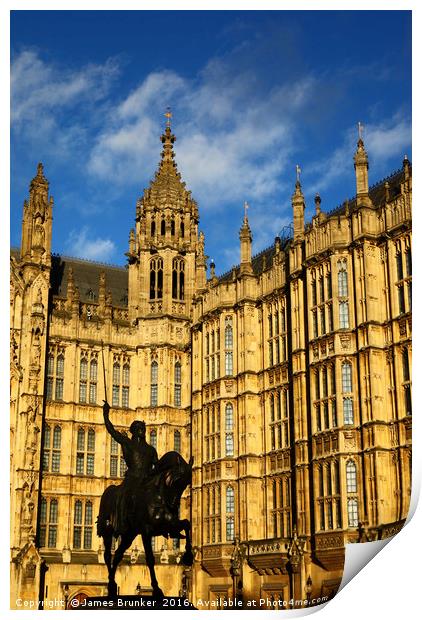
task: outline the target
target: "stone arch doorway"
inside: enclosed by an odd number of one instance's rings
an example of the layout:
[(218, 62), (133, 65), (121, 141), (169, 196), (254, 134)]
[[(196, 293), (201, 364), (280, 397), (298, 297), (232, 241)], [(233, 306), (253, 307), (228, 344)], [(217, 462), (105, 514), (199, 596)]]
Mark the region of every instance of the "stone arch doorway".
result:
[(89, 596), (87, 592), (81, 591), (72, 596), (69, 601), (67, 605), (67, 609), (77, 609), (85, 600), (88, 596)]

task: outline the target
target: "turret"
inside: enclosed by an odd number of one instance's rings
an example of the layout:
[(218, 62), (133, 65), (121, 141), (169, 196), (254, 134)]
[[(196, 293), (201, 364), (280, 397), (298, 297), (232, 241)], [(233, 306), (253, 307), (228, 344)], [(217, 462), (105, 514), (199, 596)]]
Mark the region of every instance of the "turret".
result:
[(22, 261), (26, 265), (30, 264), (38, 266), (44, 265), (50, 267), (51, 265), (51, 248), (52, 218), (53, 198), (48, 196), (49, 183), (44, 176), (43, 165), (39, 163), (37, 169), (37, 174), (32, 180), (29, 187), (29, 201), (24, 201), (24, 209), (22, 229), (21, 256)]
[(356, 188), (357, 204), (358, 206), (363, 205), (370, 206), (371, 202), (369, 196), (368, 171), (369, 166), (368, 163), (368, 158), (362, 137), (363, 127), (361, 123), (358, 123), (359, 137), (357, 144), (357, 149), (354, 158), (354, 163), (356, 179)]
[(244, 217), (243, 221), (242, 226), (239, 233), (240, 243), (240, 253), (241, 257), (240, 272), (241, 275), (247, 273), (253, 273), (251, 258), (252, 256), (252, 236), (251, 231), (248, 220), (247, 211), (249, 207), (247, 201), (244, 204)]
[(293, 224), (294, 242), (302, 239), (304, 235), (304, 220), (305, 202), (303, 194), (301, 189), (300, 178), (301, 168), (297, 165), (296, 168), (296, 178), (295, 191), (292, 197), (293, 219)]

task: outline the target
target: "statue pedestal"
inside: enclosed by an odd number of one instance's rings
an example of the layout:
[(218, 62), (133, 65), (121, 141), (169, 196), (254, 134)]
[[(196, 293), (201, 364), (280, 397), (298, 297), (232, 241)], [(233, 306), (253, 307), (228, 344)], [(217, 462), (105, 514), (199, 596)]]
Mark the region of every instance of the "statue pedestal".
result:
[(105, 596), (89, 597), (82, 601), (73, 598), (68, 604), (68, 609), (81, 610), (105, 610), (109, 609), (114, 610), (179, 610), (188, 610), (197, 609), (187, 599), (180, 597), (165, 597), (162, 599), (155, 598), (151, 596), (123, 595), (111, 598)]

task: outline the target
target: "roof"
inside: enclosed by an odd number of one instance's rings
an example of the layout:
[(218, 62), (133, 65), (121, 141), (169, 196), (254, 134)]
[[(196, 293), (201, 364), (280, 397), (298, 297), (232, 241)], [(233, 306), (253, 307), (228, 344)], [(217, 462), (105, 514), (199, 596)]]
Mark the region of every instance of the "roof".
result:
[(104, 272), (106, 277), (106, 290), (111, 290), (112, 300), (113, 304), (119, 306), (127, 306), (128, 302), (127, 298), (128, 294), (128, 272), (126, 267), (117, 266), (89, 261), (53, 254), (52, 259), (51, 284), (53, 295), (65, 297), (67, 293), (67, 285), (70, 266), (72, 268), (75, 285), (79, 290), (81, 302), (98, 302), (99, 279), (102, 272)]

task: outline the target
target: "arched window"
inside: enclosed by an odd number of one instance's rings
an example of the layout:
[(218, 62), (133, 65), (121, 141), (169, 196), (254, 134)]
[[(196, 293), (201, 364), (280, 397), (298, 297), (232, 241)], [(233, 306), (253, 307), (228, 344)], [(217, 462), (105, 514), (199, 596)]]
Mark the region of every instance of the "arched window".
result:
[(157, 446), (157, 431), (154, 429), (153, 428), (150, 432), (150, 443), (156, 450)]
[(156, 257), (151, 260), (150, 265), (150, 300), (158, 299), (162, 299), (163, 293), (163, 261), (161, 257)]
[(341, 259), (343, 260), (338, 261), (338, 295), (341, 297), (347, 297), (348, 295), (347, 267), (347, 263), (346, 259)]
[(130, 366), (127, 362), (123, 365), (122, 382), (122, 407), (127, 408), (129, 407), (129, 397), (130, 375)]
[(177, 408), (181, 406), (181, 366), (180, 362), (176, 362), (174, 369), (174, 404)]
[(227, 377), (233, 375), (233, 329), (231, 320), (231, 316), (226, 318), (225, 333), (225, 373)]
[(86, 501), (84, 506), (82, 500), (76, 500), (74, 508), (73, 544), (73, 549), (80, 549), (82, 548), (87, 550), (92, 548), (92, 536), (93, 514), (93, 508), (91, 500)]
[(351, 460), (349, 460), (346, 465), (346, 487), (347, 493), (357, 493), (357, 481), (356, 464)]
[(165, 220), (164, 217), (161, 221), (161, 236), (165, 236), (166, 228)]
[(233, 417), (233, 406), (231, 403), (227, 403), (225, 409), (225, 430), (228, 431), (232, 431), (233, 429), (234, 422)]
[(92, 545), (92, 532), (93, 514), (92, 503), (89, 499), (85, 504), (85, 512), (84, 535), (84, 543), (83, 545), (84, 549), (91, 549)]
[(347, 425), (353, 425), (354, 423), (353, 402), (352, 398), (348, 397), (344, 397), (346, 398), (343, 398), (343, 414), (344, 424)]
[(234, 540), (234, 491), (232, 487), (228, 486), (226, 490), (226, 540), (230, 541)]
[(174, 449), (175, 451), (180, 453), (181, 451), (181, 436), (180, 431), (176, 430), (175, 432), (174, 430)]
[(48, 508), (48, 500), (42, 497), (40, 512), (40, 547), (44, 547), (55, 548), (57, 543), (58, 512), (58, 499), (49, 499), (49, 511)]
[(349, 308), (348, 301), (343, 300), (339, 302), (339, 327), (342, 328), (349, 328)]
[(156, 227), (154, 218), (151, 222), (151, 236), (154, 236), (155, 234)]
[(185, 234), (185, 226), (183, 221), (181, 221), (180, 226), (180, 236), (183, 238)]
[(77, 474), (84, 474), (85, 449), (85, 432), (83, 428), (79, 428), (77, 434), (77, 448), (76, 471)]
[(80, 365), (80, 371), (79, 394), (79, 399), (80, 403), (87, 403), (87, 388), (88, 366), (88, 362), (85, 356), (81, 358)]
[(185, 266), (183, 258), (177, 257), (173, 259), (172, 278), (172, 298), (179, 300), (184, 300), (184, 268)]
[(61, 443), (61, 426), (55, 425), (53, 433), (53, 441), (51, 461), (51, 472), (59, 472), (60, 470)]
[(344, 362), (342, 365), (342, 389), (343, 393), (348, 393), (352, 392), (352, 366), (350, 362)]
[(113, 365), (113, 376), (112, 399), (112, 406), (120, 406), (120, 369), (121, 369), (119, 361), (115, 361)]
[(172, 237), (175, 236), (175, 221), (173, 217), (171, 220), (171, 235)]
[(348, 514), (348, 523), (349, 527), (357, 527), (358, 525), (358, 502), (357, 498), (350, 498), (347, 500)]
[(90, 428), (86, 434), (84, 428), (79, 428), (77, 435), (76, 473), (79, 474), (94, 475), (95, 451), (95, 431)]
[(87, 435), (87, 458), (86, 471), (87, 475), (94, 475), (95, 448), (95, 432), (93, 429), (89, 429)]
[(234, 455), (234, 444), (233, 433), (226, 433), (225, 442), (225, 448), (226, 456), (230, 456), (230, 457)]
[(89, 395), (89, 401), (91, 404), (95, 404), (97, 400), (97, 377), (98, 367), (96, 359), (91, 359), (90, 366), (90, 372)]
[(63, 400), (63, 392), (64, 370), (64, 357), (61, 353), (57, 356), (56, 371), (56, 377), (55, 396), (56, 400)]
[(156, 407), (158, 402), (158, 361), (153, 361), (151, 365), (151, 391), (150, 398), (152, 407)]
[(76, 500), (74, 508), (74, 521), (73, 544), (74, 549), (80, 549), (82, 540), (82, 504), (81, 500)]
[(228, 349), (232, 349), (233, 347), (233, 329), (231, 324), (227, 322), (225, 329), (225, 348)]

